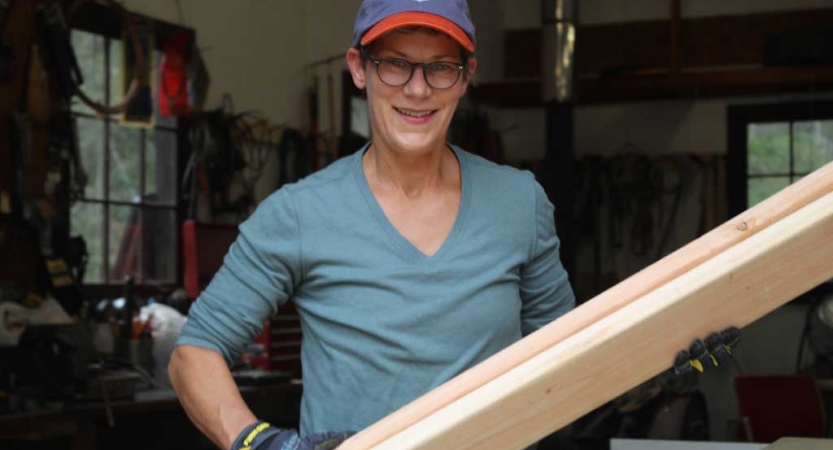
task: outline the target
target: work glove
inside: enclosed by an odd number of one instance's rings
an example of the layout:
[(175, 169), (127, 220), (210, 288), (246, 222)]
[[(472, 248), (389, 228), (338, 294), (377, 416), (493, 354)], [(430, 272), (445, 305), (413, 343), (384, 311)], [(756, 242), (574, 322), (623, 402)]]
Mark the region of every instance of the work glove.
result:
[(238, 436), (232, 445), (230, 450), (333, 450), (353, 434), (353, 432), (328, 432), (311, 435), (302, 439), (295, 430), (273, 427), (268, 422), (258, 421), (246, 427)]
[(673, 368), (673, 372), (678, 375), (688, 375), (694, 370), (701, 373), (710, 366), (717, 367), (721, 364), (727, 364), (732, 361), (732, 355), (733, 349), (737, 346), (740, 341), (741, 331), (736, 327), (730, 327), (720, 332), (715, 332), (708, 335), (704, 340), (698, 339), (694, 341), (688, 350), (684, 350), (678, 353), (675, 358)]

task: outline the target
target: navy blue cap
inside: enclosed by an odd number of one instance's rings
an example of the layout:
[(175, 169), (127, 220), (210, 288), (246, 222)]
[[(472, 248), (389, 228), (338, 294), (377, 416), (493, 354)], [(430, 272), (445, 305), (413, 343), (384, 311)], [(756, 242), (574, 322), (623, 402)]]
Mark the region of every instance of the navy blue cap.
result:
[(353, 46), (366, 45), (388, 32), (400, 27), (413, 26), (422, 26), (438, 30), (448, 35), (469, 51), (474, 51), (475, 31), (470, 15), (466, 0), (364, 0), (359, 10), (354, 27)]

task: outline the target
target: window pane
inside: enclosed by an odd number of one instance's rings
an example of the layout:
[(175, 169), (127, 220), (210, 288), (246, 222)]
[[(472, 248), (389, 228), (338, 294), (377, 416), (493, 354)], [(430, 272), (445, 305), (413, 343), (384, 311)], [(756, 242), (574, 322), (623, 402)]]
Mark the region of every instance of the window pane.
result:
[(833, 160), (833, 121), (805, 121), (794, 123), (794, 159), (795, 171), (801, 173), (809, 173), (823, 166), (827, 163)]
[(100, 120), (81, 117), (77, 117), (76, 122), (78, 137), (80, 161), (83, 168), (87, 175), (88, 180), (84, 190), (83, 197), (90, 199), (104, 199), (104, 148), (103, 144), (104, 132), (104, 124)]
[(114, 105), (122, 102), (123, 98), (123, 86), (126, 84), (122, 78), (123, 70), (123, 52), (122, 41), (118, 39), (110, 39), (110, 64), (109, 68), (110, 76), (110, 84), (109, 88), (110, 100), (110, 104)]
[(146, 150), (146, 178), (145, 182), (146, 198), (148, 202), (165, 204), (175, 207), (177, 182), (176, 178), (177, 170), (176, 133), (171, 131), (156, 129), (147, 131)]
[[(87, 96), (97, 102), (104, 101), (105, 85), (104, 73), (105, 65), (105, 40), (103, 36), (79, 30), (72, 30), (71, 35), (72, 44), (83, 78), (81, 88)], [(79, 99), (76, 95), (73, 99), (72, 110), (77, 112), (92, 113), (91, 109)]]
[(84, 238), (89, 256), (83, 281), (85, 283), (102, 283), (104, 278), (103, 242), (104, 236), (103, 224), (104, 220), (103, 205), (83, 202), (77, 202), (70, 208), (70, 236), (80, 236)]
[(752, 207), (762, 201), (786, 187), (790, 184), (790, 177), (763, 177), (761, 178), (752, 178), (748, 179), (748, 207)]
[(748, 128), (748, 136), (747, 169), (749, 174), (790, 174), (789, 155), (790, 148), (789, 135), (789, 123), (768, 123), (766, 124), (750, 124)]
[(109, 195), (111, 200), (120, 201), (139, 202), (141, 160), (141, 129), (132, 128), (111, 124), (110, 129), (110, 148), (111, 152), (110, 165), (110, 186)]
[(137, 281), (141, 282), (139, 267), (141, 248), (140, 208), (136, 207), (110, 205), (109, 260), (110, 268), (109, 275), (111, 283), (123, 283), (129, 275)]
[(145, 227), (143, 234), (144, 238), (143, 253), (143, 274), (145, 281), (160, 282), (174, 282), (176, 277), (176, 252), (179, 247), (177, 243), (177, 233), (176, 210), (159, 208), (145, 208), (143, 214)]
[(110, 283), (122, 283), (129, 277), (133, 277), (138, 283), (155, 282), (174, 282), (176, 275), (176, 255), (177, 243), (176, 210), (165, 208), (145, 208), (115, 205), (110, 207)]

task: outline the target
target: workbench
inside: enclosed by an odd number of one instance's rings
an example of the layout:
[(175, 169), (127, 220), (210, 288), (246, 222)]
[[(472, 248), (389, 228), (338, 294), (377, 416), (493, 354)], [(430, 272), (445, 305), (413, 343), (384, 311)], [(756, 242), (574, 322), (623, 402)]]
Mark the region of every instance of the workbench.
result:
[[(0, 415), (0, 446), (5, 450), (25, 449), (30, 450), (47, 449), (98, 450), (117, 448), (121, 450), (211, 449), (215, 448), (191, 423), (172, 390), (149, 390), (138, 392), (132, 400), (109, 401), (109, 413), (102, 402), (93, 402), (73, 405), (54, 410), (46, 410), (16, 414)], [(241, 395), (257, 416), (278, 426), (297, 428), (300, 414), (300, 400), (302, 389), (300, 382), (290, 381), (281, 384), (241, 388)]]

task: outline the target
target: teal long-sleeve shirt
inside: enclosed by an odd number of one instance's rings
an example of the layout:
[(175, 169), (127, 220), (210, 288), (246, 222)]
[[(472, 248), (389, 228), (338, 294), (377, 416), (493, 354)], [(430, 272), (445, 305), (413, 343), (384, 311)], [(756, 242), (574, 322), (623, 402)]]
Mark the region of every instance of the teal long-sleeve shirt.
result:
[(299, 312), (303, 336), (301, 355), (304, 388), (301, 411), (301, 435), (329, 431), (362, 429), (574, 308), (575, 299), (559, 255), (559, 244), (554, 225), (554, 208), (530, 173), (495, 164), (452, 146), (461, 167), (462, 196), (454, 227), (438, 252), (429, 258), (410, 243), (390, 224), (367, 184), (360, 160), (367, 147), (294, 184), (285, 186), (268, 197), (242, 226), (218, 273), (192, 307), (177, 344), (213, 349), (231, 362), (260, 331), (264, 319), (275, 313), (279, 305), (291, 299)]

